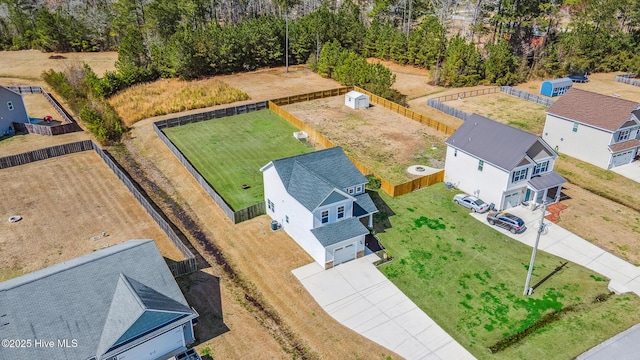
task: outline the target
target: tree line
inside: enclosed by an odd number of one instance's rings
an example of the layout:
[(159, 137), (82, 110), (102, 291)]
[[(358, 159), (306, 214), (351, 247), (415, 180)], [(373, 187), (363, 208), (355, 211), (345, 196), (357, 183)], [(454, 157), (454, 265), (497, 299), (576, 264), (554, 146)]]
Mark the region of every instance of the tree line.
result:
[[(286, 62), (290, 64), (310, 63), (313, 68), (346, 84), (356, 83), (366, 88), (374, 88), (390, 97), (397, 96), (387, 89), (394, 81), (385, 75), (373, 76), (379, 67), (364, 66), (363, 59), (373, 57), (430, 69), (434, 84), (449, 86), (467, 86), (481, 84), (511, 85), (533, 76), (559, 77), (574, 72), (623, 70), (633, 72), (640, 70), (640, 55), (636, 52), (640, 39), (640, 2), (632, 0), (466, 0), (346, 0), (342, 1), (294, 0), (219, 1), (215, 0), (95, 0), (82, 2), (65, 0), (26, 0), (0, 0), (0, 47), (4, 49), (37, 48), (47, 52), (118, 50), (117, 71), (106, 74), (96, 87), (96, 93), (106, 97), (131, 84), (163, 77), (177, 77), (188, 79), (282, 65)], [(462, 32), (454, 24), (463, 20), (468, 24)]]

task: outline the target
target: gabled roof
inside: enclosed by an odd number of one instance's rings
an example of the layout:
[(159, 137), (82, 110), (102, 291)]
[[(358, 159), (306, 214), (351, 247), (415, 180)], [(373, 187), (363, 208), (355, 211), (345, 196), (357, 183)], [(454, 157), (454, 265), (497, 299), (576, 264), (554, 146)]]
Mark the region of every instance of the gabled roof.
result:
[(548, 108), (546, 113), (595, 127), (610, 132), (614, 132), (624, 125), (632, 116), (632, 112), (638, 107), (638, 103), (631, 101), (577, 89), (571, 88)]
[(537, 136), (519, 129), (500, 123), (476, 114), (473, 114), (444, 142), (449, 145), (506, 171), (511, 171), (521, 163), (529, 154), (541, 159), (540, 152), (544, 150), (550, 156), (557, 157), (556, 153), (541, 139)]
[(325, 225), (311, 230), (313, 234), (324, 247), (328, 246), (356, 237), (368, 234), (369, 230), (355, 217), (351, 217), (346, 219)]
[(168, 320), (167, 316), (173, 317), (186, 316), (185, 320), (197, 317), (197, 313), (190, 308), (175, 281), (162, 256), (152, 240), (132, 240), (10, 280), (0, 283), (0, 333), (3, 337), (15, 339), (76, 339), (78, 346), (74, 348), (40, 348), (14, 349), (11, 354), (13, 358), (53, 359), (87, 359), (94, 356), (99, 356), (122, 340), (131, 345), (145, 340), (153, 334), (138, 336), (155, 325)]
[[(271, 161), (288, 193), (297, 200), (310, 211), (314, 210), (328, 198), (336, 189), (341, 192), (350, 187), (365, 184), (367, 180), (347, 157), (341, 147), (334, 147), (309, 153)], [(268, 169), (268, 165), (261, 170)]]
[(369, 97), (365, 94), (361, 93), (357, 91), (353, 91), (353, 90), (347, 93), (346, 94), (347, 97), (355, 98), (359, 98), (363, 97), (367, 98)]
[(22, 98), (22, 94), (11, 89), (7, 87), (0, 85), (0, 90), (4, 89), (5, 90), (10, 93), (12, 93), (12, 94), (20, 97), (21, 98)]

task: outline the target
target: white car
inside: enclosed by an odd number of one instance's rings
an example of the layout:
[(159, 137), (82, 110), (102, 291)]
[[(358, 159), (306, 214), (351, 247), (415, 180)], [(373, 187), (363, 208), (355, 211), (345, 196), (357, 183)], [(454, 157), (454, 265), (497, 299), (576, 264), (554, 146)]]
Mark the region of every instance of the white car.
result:
[(490, 206), (486, 203), (477, 197), (464, 194), (456, 194), (453, 199), (454, 203), (459, 204), (467, 208), (468, 208), (474, 212), (483, 213), (489, 210)]

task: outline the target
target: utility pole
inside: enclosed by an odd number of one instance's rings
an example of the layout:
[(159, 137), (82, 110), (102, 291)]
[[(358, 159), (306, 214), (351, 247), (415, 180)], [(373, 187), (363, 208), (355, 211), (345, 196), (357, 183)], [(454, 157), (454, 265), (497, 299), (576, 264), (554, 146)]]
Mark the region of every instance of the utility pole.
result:
[(543, 205), (539, 228), (538, 229), (536, 237), (528, 270), (528, 272), (525, 284), (523, 295), (533, 295), (533, 289), (529, 287), (532, 274), (537, 250), (541, 233), (544, 231), (545, 224), (544, 223), (544, 218), (546, 211), (547, 204), (546, 201), (543, 204)]
[(289, 10), (287, 9), (285, 14), (286, 30), (286, 34), (285, 39), (286, 37), (285, 46), (285, 64), (286, 64), (285, 68), (285, 72), (288, 73), (289, 60), (288, 57), (289, 44), (288, 33), (288, 14)]

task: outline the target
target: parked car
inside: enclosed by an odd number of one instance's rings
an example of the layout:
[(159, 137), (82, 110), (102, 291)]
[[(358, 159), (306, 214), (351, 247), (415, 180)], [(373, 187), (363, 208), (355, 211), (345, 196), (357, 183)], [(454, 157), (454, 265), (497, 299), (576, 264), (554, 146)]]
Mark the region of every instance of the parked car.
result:
[(515, 234), (525, 232), (526, 228), (524, 221), (520, 218), (512, 214), (504, 212), (496, 211), (491, 211), (487, 216), (487, 221), (489, 224), (498, 226), (506, 229)]
[(489, 205), (477, 197), (464, 194), (456, 194), (453, 199), (454, 203), (459, 204), (466, 207), (470, 209), (474, 212), (483, 213), (489, 210)]

